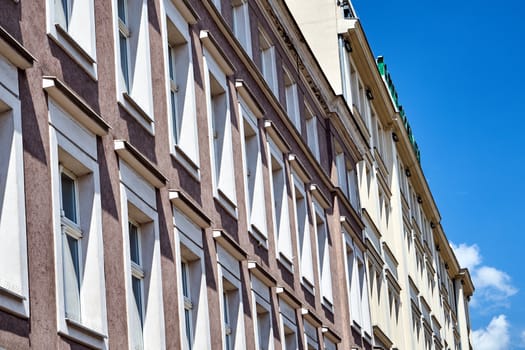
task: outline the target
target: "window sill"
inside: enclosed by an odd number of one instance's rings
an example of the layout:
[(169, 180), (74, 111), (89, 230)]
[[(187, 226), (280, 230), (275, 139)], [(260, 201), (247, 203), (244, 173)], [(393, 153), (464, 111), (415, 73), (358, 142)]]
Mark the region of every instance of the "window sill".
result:
[(98, 349), (105, 349), (105, 343), (108, 336), (98, 331), (92, 329), (84, 325), (77, 321), (65, 317), (65, 330), (59, 330), (59, 334), (64, 337), (71, 339), (80, 343), (84, 345)]
[(200, 182), (200, 170), (199, 165), (194, 162), (178, 145), (174, 145), (172, 155), (175, 160), (184, 167), (187, 171), (196, 181)]
[[(21, 294), (15, 286), (9, 287), (0, 286), (0, 309), (9, 313), (25, 319), (29, 319), (29, 315), (27, 307), (27, 297)], [(1, 281), (5, 286), (5, 281)]]
[(83, 48), (75, 40), (61, 25), (55, 24), (51, 29), (51, 30), (48, 34), (52, 40), (64, 50), (72, 59), (78, 63), (81, 67), (94, 81), (98, 81), (96, 60)]
[(121, 107), (139, 122), (139, 124), (145, 128), (151, 135), (154, 135), (154, 121), (142, 107), (140, 107), (138, 103), (126, 92), (122, 92), (118, 102)]

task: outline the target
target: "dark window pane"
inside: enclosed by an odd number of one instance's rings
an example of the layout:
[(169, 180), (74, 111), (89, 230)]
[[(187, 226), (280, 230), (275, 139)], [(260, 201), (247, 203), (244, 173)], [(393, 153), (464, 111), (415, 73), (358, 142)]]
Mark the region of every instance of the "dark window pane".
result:
[(140, 258), (139, 237), (138, 230), (137, 226), (131, 223), (129, 223), (129, 233), (130, 253), (130, 257), (132, 261), (138, 265), (140, 265)]
[(62, 173), (61, 176), (62, 203), (62, 207), (65, 217), (74, 222), (77, 223), (76, 204), (76, 200), (75, 181), (64, 173)]

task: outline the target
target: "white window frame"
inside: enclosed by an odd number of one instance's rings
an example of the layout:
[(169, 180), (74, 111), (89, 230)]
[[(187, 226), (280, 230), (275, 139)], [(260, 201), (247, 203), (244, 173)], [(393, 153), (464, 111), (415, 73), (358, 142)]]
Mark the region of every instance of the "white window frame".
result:
[(315, 158), (319, 163), (320, 159), (319, 141), (318, 128), (318, 123), (317, 116), (313, 112), (311, 108), (307, 105), (305, 105), (306, 117), (305, 115), (306, 123), (306, 131), (307, 143)]
[(217, 246), (218, 268), (218, 276), (220, 296), (221, 313), (223, 341), (223, 348), (226, 350), (241, 350), (246, 348), (246, 341), (244, 323), (244, 316), (242, 292), (243, 288), (240, 280), (241, 272), (239, 261), (218, 244)]
[(250, 23), (249, 13), (249, 9), (248, 0), (232, 0), (232, 9), (233, 31), (235, 36), (241, 44), (241, 45), (250, 58), (252, 57), (252, 43)]
[[(48, 102), (50, 129), (50, 163), (55, 165), (51, 167), (54, 234), (57, 313), (57, 327), (60, 334), (99, 349), (107, 349), (107, 317), (106, 313), (103, 244), (99, 171), (97, 157), (97, 137), (82, 126), (51, 97)], [(76, 278), (78, 298), (78, 313), (68, 310), (66, 290), (67, 287), (65, 241), (69, 235), (78, 241), (79, 274)], [(62, 171), (75, 181), (76, 192), (76, 214), (78, 222), (73, 222), (63, 216), (61, 188), (61, 177)], [(70, 142), (73, 138), (75, 143)]]
[[(271, 188), (272, 217), (275, 243), (279, 261), (289, 270), (293, 271), (293, 249), (291, 236), (288, 190), (288, 183), (287, 168), (284, 159), (284, 153), (269, 136), (268, 143), (268, 158), (270, 163), (268, 167), (270, 173), (269, 176)], [(274, 174), (277, 170), (281, 179), (282, 183), (276, 184), (275, 178)], [(276, 193), (280, 193), (280, 198), (276, 198)], [(278, 170), (274, 169), (274, 162), (276, 163), (275, 166), (279, 168)], [(280, 188), (277, 188), (278, 184)]]
[(301, 115), (299, 107), (299, 102), (297, 85), (290, 72), (284, 69), (284, 82), (286, 105), (286, 109), (288, 117), (292, 122), (296, 129), (301, 133)]
[[(125, 272), (125, 282), (129, 348), (134, 350), (151, 348), (160, 349), (165, 349), (165, 335), (160, 257), (159, 222), (156, 204), (156, 188), (138, 173), (132, 166), (120, 159), (119, 163), (120, 177), (121, 181), (120, 186), (123, 247)], [(129, 221), (136, 223), (140, 229), (140, 239), (142, 264), (138, 267), (130, 260)], [(132, 284), (133, 276), (143, 273), (142, 293), (143, 297), (142, 302), (143, 307), (144, 323), (140, 325), (140, 321), (137, 317), (136, 302)]]
[[(280, 330), (283, 350), (298, 350), (299, 344), (298, 331), (297, 327), (295, 309), (283, 300), (279, 298), (280, 327), (281, 325)], [(293, 337), (293, 344), (289, 344), (288, 341), (290, 336)]]
[[(205, 49), (203, 58), (207, 111), (208, 116), (210, 157), (211, 163), (213, 191), (214, 197), (218, 199), (220, 204), (231, 213), (232, 216), (237, 217), (237, 207), (235, 178), (234, 174), (235, 170), (233, 152), (231, 123), (230, 102), (230, 91), (226, 74), (215, 60), (212, 53)], [(221, 89), (224, 96), (224, 105), (220, 107), (225, 111), (220, 111), (222, 120), (217, 120), (212, 93), (212, 79), (213, 77), (215, 87)], [(216, 126), (217, 121), (221, 124)], [(219, 155), (221, 159), (216, 159)]]
[(200, 167), (198, 135), (195, 95), (195, 85), (192, 46), (192, 41), (189, 28), (190, 21), (184, 17), (171, 0), (162, 0), (166, 16), (163, 17), (163, 36), (165, 68), (168, 115), (168, 121), (170, 128), (170, 148), (172, 153), (176, 158), (195, 179), (200, 180)]
[[(154, 134), (154, 122), (151, 67), (148, 12), (147, 0), (113, 0), (114, 39), (115, 51), (115, 65), (117, 96), (117, 100), (120, 106), (136, 119), (138, 123), (150, 133)], [(126, 68), (122, 64), (121, 34), (125, 38), (126, 54), (125, 60)], [(124, 3), (125, 21), (121, 20), (118, 9), (120, 1)]]
[[(203, 245), (202, 228), (197, 225), (177, 208), (173, 208), (174, 232), (176, 247), (175, 255), (178, 262), (176, 272), (178, 277), (178, 281), (177, 285), (179, 298), (179, 310), (181, 345), (183, 350), (198, 349), (207, 349), (211, 348), (210, 330), (209, 321), (207, 291)], [(188, 279), (186, 284), (188, 288), (189, 296), (184, 295), (182, 279), (183, 277), (182, 271), (183, 265), (187, 269), (185, 275)], [(190, 339), (188, 339), (187, 329), (190, 329)], [(186, 317), (187, 311), (190, 311), (188, 319)], [(192, 322), (189, 325), (185, 322)]]
[(321, 300), (322, 304), (326, 306), (328, 309), (333, 311), (333, 293), (331, 269), (330, 258), (329, 233), (325, 208), (320, 205), (317, 200), (313, 199), (311, 208), (314, 220), (314, 231), (316, 239), (317, 261), (317, 265), (319, 273), (319, 281)]
[(366, 264), (363, 253), (359, 247), (344, 228), (342, 237), (344, 249), (345, 277), (348, 294), (350, 320), (363, 332), (369, 335), (372, 334), (370, 315), (370, 309), (368, 293), (368, 288)]
[[(309, 215), (309, 198), (308, 198), (304, 182), (297, 175), (293, 174), (291, 178), (291, 183), (293, 199), (294, 213), (294, 219), (296, 230), (299, 259), (299, 267), (301, 278), (301, 282), (310, 292), (315, 293), (315, 286), (314, 267)], [(302, 206), (304, 211), (304, 217), (300, 218), (298, 214), (298, 203), (297, 192), (301, 195)], [(300, 224), (300, 219), (304, 223)]]
[(3, 199), (0, 203), (0, 236), (2, 240), (0, 247), (0, 308), (6, 311), (23, 318), (29, 318), (29, 296), (27, 250), (24, 174), (23, 153), (21, 104), (18, 94), (18, 68), (10, 63), (0, 53), (0, 185), (0, 195)]
[(316, 327), (303, 317), (304, 339), (304, 343), (306, 347), (306, 349), (310, 350), (311, 349), (319, 349), (319, 342), (318, 338), (317, 327)]
[[(252, 297), (252, 313), (253, 317), (255, 348), (259, 350), (273, 350), (274, 348), (273, 322), (271, 302), (270, 288), (256, 277), (252, 275), (251, 277)], [(261, 342), (258, 315), (259, 314), (258, 310), (264, 310), (264, 314), (267, 314), (268, 320), (268, 342), (262, 341)]]
[[(94, 0), (88, 0), (84, 1), (76, 0), (47, 0), (46, 6), (47, 16), (47, 33), (71, 58), (79, 64), (81, 68), (87, 72), (93, 79), (97, 80), (96, 45), (95, 23), (94, 12)], [(64, 9), (64, 5), (69, 8)], [(68, 11), (67, 15), (64, 11)]]
[[(255, 235), (256, 238), (266, 244), (268, 236), (267, 230), (265, 198), (265, 192), (260, 133), (257, 116), (252, 112), (248, 105), (241, 97), (238, 105), (240, 114), (239, 123), (243, 162), (245, 197), (248, 231)], [(251, 141), (248, 146), (246, 141), (248, 133)]]
[(277, 76), (276, 59), (275, 48), (272, 42), (269, 38), (267, 34), (259, 27), (259, 50), (261, 61), (261, 72), (270, 89), (274, 94), (276, 96), (278, 96), (278, 83)]

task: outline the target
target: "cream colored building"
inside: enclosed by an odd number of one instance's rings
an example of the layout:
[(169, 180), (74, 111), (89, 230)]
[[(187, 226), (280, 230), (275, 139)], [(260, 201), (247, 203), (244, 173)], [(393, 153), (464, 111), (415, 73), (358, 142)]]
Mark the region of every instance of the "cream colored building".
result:
[[(365, 224), (364, 235), (366, 246), (365, 255), (354, 258), (359, 278), (364, 278), (368, 287), (368, 299), (357, 296), (350, 287), (350, 316), (354, 338), (361, 341), (360, 348), (368, 343), (375, 349), (463, 349), (471, 349), (468, 304), (474, 289), (468, 270), (460, 267), (440, 223), (441, 217), (421, 167), (419, 150), (407, 118), (399, 102), (397, 93), (383, 58), (374, 57), (361, 23), (351, 3), (347, 1), (319, 0), (286, 0), (288, 5), (336, 94), (343, 96), (352, 114), (354, 123), (360, 132), (367, 149), (357, 168), (362, 220)], [(344, 164), (336, 161), (337, 173), (344, 174)]]

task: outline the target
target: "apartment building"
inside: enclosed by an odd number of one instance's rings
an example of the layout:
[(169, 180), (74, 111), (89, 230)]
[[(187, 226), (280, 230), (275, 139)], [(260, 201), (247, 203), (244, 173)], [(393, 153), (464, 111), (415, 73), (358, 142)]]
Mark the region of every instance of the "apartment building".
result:
[[(330, 60), (320, 59), (316, 46), (283, 0), (148, 0), (25, 1), (5, 0), (0, 9), (0, 348), (11, 349), (371, 349), (376, 348), (423, 349), (431, 338), (430, 349), (469, 349), (468, 298), (474, 290), (467, 271), (460, 268), (439, 224), (439, 214), (418, 163), (398, 103), (390, 96), (386, 67), (381, 76), (360, 27), (357, 18), (345, 20), (345, 32), (331, 29), (326, 41), (338, 53)], [(326, 64), (340, 67), (338, 56), (348, 61), (349, 73), (327, 69)], [(334, 85), (334, 77), (348, 84)]]
[(350, 309), (354, 331), (376, 348), (385, 349), (471, 349), (468, 303), (474, 290), (468, 270), (460, 267), (440, 224), (441, 218), (420, 165), (420, 152), (407, 117), (404, 112), (393, 81), (383, 57), (374, 57), (359, 19), (351, 1), (306, 1), (286, 0), (291, 10), (336, 94), (343, 95), (356, 120), (367, 147), (362, 160), (358, 163), (359, 195), (362, 211), (366, 249), (365, 258), (359, 263), (368, 278), (369, 309), (365, 310), (371, 316), (359, 317), (363, 311)]

